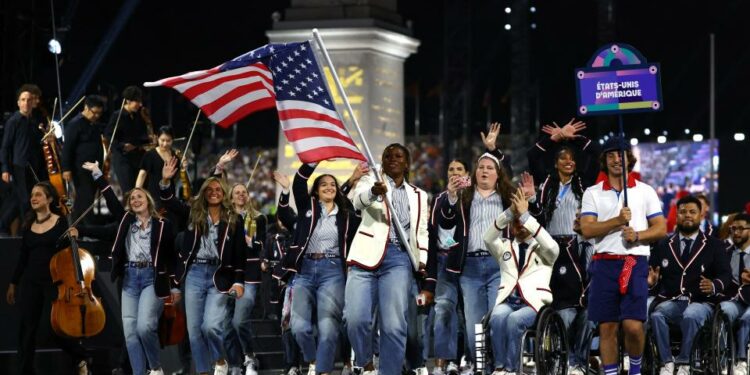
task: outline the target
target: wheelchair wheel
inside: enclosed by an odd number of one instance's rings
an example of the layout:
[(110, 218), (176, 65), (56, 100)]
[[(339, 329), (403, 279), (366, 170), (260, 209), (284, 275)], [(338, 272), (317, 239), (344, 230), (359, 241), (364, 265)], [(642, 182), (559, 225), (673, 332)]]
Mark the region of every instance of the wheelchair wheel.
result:
[(567, 374), (568, 362), (568, 344), (564, 325), (558, 314), (548, 308), (541, 311), (537, 322), (536, 333), (535, 337), (536, 341), (534, 357), (537, 368), (537, 374), (559, 375), (563, 375)]
[(714, 374), (718, 375), (725, 374), (732, 375), (735, 358), (735, 348), (734, 337), (732, 333), (731, 325), (726, 315), (718, 308), (715, 313), (711, 330), (711, 345), (710, 349), (711, 369)]
[(481, 323), (475, 326), (475, 345), (476, 351), (474, 355), (475, 361), (475, 374), (484, 374), (488, 364), (492, 361), (492, 348), (490, 330), (490, 325), (489, 323), (491, 315), (491, 310), (482, 318)]

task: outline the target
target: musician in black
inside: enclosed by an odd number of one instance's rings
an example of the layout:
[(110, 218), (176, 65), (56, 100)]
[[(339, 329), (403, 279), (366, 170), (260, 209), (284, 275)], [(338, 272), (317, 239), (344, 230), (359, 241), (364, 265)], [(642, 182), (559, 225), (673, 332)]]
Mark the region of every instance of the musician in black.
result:
[(142, 111), (143, 105), (143, 94), (140, 88), (133, 86), (129, 86), (123, 91), (124, 105), (122, 109), (114, 112), (111, 117), (105, 131), (105, 136), (111, 143), (111, 165), (123, 192), (129, 191), (134, 187), (145, 151), (145, 147), (151, 143), (147, 124)]
[[(81, 167), (84, 162), (97, 162), (101, 165), (103, 161), (103, 150), (102, 143), (103, 125), (98, 121), (104, 110), (104, 102), (98, 95), (88, 95), (84, 102), (84, 109), (64, 126), (64, 142), (61, 160), (64, 180), (74, 185), (76, 196), (73, 209), (73, 217), (78, 218), (93, 202), (96, 189), (95, 184), (90, 172)], [(85, 221), (89, 223), (88, 216)]]
[[(57, 204), (59, 200), (58, 195), (48, 182), (42, 182), (34, 185), (31, 191), (30, 205), (31, 209), (25, 217), (22, 226), (22, 241), (19, 257), (6, 294), (6, 299), (9, 305), (17, 304), (21, 311), (18, 354), (19, 374), (34, 374), (35, 338), (41, 321), (48, 326), (50, 321), (49, 315), (42, 318), (43, 311), (57, 296), (57, 292), (51, 278), (49, 265), (52, 258), (60, 249), (67, 247), (69, 241), (59, 240), (67, 230), (67, 225)], [(52, 337), (56, 344), (72, 358), (76, 374), (88, 375), (85, 350), (76, 342), (53, 334)]]
[(18, 110), (6, 121), (0, 152), (0, 161), (2, 165), (2, 180), (7, 183), (11, 183), (15, 192), (15, 196), (20, 205), (22, 218), (29, 209), (29, 194), (35, 182), (46, 180), (47, 176), (41, 144), (43, 134), (44, 120), (39, 111), (34, 111), (38, 104), (40, 92), (37, 86), (28, 84), (22, 86), (17, 93), (17, 100)]

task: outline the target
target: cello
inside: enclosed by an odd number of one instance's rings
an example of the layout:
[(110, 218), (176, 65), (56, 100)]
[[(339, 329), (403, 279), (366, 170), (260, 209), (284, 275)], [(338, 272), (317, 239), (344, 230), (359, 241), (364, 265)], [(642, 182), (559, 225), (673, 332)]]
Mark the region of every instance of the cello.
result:
[[(89, 252), (79, 247), (76, 239), (69, 236), (70, 243), (68, 247), (57, 252), (50, 261), (50, 272), (53, 282), (57, 287), (57, 299), (53, 301), (50, 317), (52, 329), (61, 337), (82, 338), (94, 336), (103, 330), (106, 319), (103, 307), (100, 300), (92, 292), (91, 285), (95, 275), (95, 261)], [(57, 139), (50, 140), (46, 135), (43, 140), (43, 151), (50, 182), (61, 198), (60, 207), (70, 226), (72, 221), (72, 200), (67, 197), (67, 185), (62, 176), (62, 170), (57, 150)]]

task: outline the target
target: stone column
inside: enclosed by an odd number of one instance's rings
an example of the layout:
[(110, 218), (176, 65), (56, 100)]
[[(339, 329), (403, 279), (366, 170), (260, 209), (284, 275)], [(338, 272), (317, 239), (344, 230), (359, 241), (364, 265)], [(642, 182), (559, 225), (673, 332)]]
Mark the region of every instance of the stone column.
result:
[[(380, 157), (385, 146), (391, 143), (404, 141), (404, 80), (403, 63), (408, 56), (415, 53), (420, 41), (410, 37), (408, 29), (398, 25), (400, 18), (395, 12), (395, 1), (357, 1), (293, 0), (291, 8), (286, 10), (286, 19), (282, 21), (275, 20), (273, 29), (266, 32), (271, 43), (295, 42), (313, 39), (312, 29), (318, 27), (358, 121), (377, 163)], [(292, 177), (301, 163), (280, 129), (278, 155), (278, 169)], [(319, 61), (325, 72), (336, 106), (355, 142), (364, 150), (342, 99), (322, 56), (318, 53)], [(351, 160), (324, 161), (317, 169), (315, 173), (331, 173), (344, 183), (357, 163)]]

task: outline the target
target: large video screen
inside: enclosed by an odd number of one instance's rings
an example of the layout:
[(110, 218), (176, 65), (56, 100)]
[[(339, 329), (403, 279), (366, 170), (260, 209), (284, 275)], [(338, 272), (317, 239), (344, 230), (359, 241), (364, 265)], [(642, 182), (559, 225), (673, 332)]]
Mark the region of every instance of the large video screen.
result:
[[(718, 140), (697, 142), (687, 141), (679, 141), (663, 143), (641, 143), (634, 147), (633, 151), (638, 160), (634, 169), (641, 174), (642, 180), (656, 189), (663, 203), (664, 211), (667, 212), (675, 197), (681, 196), (680, 192), (695, 193), (705, 193), (708, 197), (710, 183), (713, 183), (713, 191), (714, 195), (713, 208), (717, 209), (718, 177), (719, 158), (718, 153)], [(713, 180), (711, 176), (711, 163), (713, 163)]]

